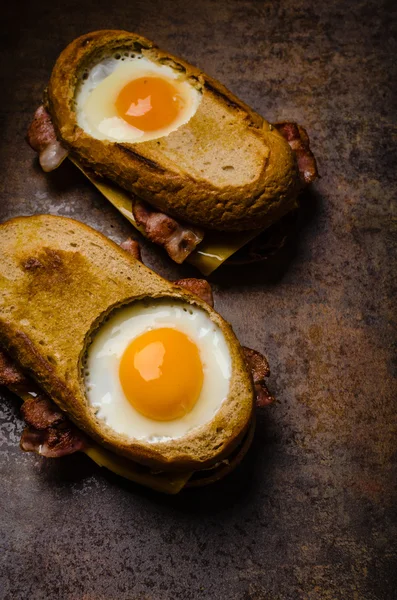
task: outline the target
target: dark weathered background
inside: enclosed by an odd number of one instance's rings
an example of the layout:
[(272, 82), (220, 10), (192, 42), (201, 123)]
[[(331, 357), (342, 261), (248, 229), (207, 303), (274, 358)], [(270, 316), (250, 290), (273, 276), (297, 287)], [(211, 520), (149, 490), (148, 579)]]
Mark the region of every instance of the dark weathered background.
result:
[[(213, 487), (169, 499), (127, 484), (94, 466), (84, 456), (49, 462), (19, 450), (18, 443), (22, 427), (17, 398), (2, 390), (1, 411), (1, 517), (0, 521), (1, 599), (30, 600), (287, 600), (383, 600), (396, 598), (395, 456), (396, 343), (393, 281), (395, 221), (391, 215), (396, 169), (393, 82), (396, 77), (396, 42), (391, 3), (380, 0), (311, 2), (307, 0), (269, 1), (126, 1), (42, 0), (38, 2), (6, 2), (1, 14), (1, 221), (20, 214), (47, 212), (79, 218), (120, 242), (132, 232), (130, 226), (69, 163), (50, 176), (43, 175), (23, 137), (59, 51), (78, 34), (101, 28), (121, 28), (140, 32), (176, 54), (182, 55), (219, 79), (270, 120), (292, 118), (307, 126), (322, 176), (306, 200), (306, 224), (275, 275), (264, 265), (253, 277), (239, 274), (215, 277), (216, 307), (233, 325), (242, 342), (267, 353), (272, 367), (271, 388), (279, 401), (260, 415), (255, 446), (241, 468), (229, 479)], [(167, 277), (192, 272), (169, 264), (164, 255), (145, 244), (144, 260)]]

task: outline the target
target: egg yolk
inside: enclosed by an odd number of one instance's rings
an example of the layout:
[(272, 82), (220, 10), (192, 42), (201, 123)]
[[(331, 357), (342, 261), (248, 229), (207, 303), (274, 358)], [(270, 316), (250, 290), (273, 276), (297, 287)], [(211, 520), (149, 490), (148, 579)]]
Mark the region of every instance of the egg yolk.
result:
[(136, 128), (146, 132), (164, 128), (172, 124), (182, 109), (184, 104), (183, 99), (178, 92), (177, 88), (168, 81), (160, 77), (141, 77), (126, 84), (120, 92), (118, 96), (115, 104), (118, 116)]
[(183, 333), (171, 328), (161, 328), (149, 331), (135, 338), (125, 350), (120, 362), (119, 375), (121, 385), (128, 400), (137, 411), (149, 418), (160, 421), (167, 421), (182, 417), (193, 409), (200, 394), (203, 382), (203, 368), (197, 346)]

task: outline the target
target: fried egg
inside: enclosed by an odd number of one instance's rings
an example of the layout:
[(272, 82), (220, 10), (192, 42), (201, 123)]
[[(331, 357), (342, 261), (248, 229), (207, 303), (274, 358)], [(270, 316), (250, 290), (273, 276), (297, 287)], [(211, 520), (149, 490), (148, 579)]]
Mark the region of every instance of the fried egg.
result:
[(96, 417), (118, 433), (134, 439), (153, 443), (183, 437), (193, 429), (211, 421), (228, 395), (232, 365), (227, 343), (220, 329), (201, 308), (181, 301), (165, 300), (139, 301), (119, 309), (105, 321), (93, 337), (87, 351), (84, 371), (86, 394), (89, 404), (96, 412)]
[(82, 74), (75, 101), (77, 122), (82, 129), (94, 138), (102, 140), (131, 142), (135, 143), (158, 138), (167, 135), (189, 121), (196, 111), (201, 99), (201, 92), (188, 81), (184, 74), (166, 65), (158, 64), (139, 54), (125, 52), (106, 58)]

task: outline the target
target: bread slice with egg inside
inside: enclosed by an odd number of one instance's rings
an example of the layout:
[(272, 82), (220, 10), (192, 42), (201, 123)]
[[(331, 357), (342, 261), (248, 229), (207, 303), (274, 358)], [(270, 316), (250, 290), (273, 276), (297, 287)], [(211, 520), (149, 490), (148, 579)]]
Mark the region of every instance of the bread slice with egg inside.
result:
[[(218, 82), (187, 62), (160, 49), (152, 42), (138, 35), (124, 31), (105, 30), (87, 34), (73, 41), (60, 55), (53, 69), (46, 96), (46, 106), (51, 116), (58, 139), (78, 162), (103, 177), (108, 178), (170, 216), (209, 229), (224, 231), (242, 231), (267, 227), (293, 208), (300, 188), (299, 174), (295, 157), (288, 143), (276, 129)], [(189, 121), (170, 133), (149, 141), (135, 142), (110, 139), (96, 139), (80, 126), (83, 107), (79, 105), (78, 95), (84, 80), (95, 66), (110, 57), (132, 56), (143, 56), (157, 66), (167, 66), (202, 97), (197, 109)]]
[[(252, 417), (254, 392), (252, 379), (245, 362), (241, 347), (230, 326), (215, 311), (199, 298), (157, 275), (104, 236), (87, 226), (68, 218), (44, 215), (17, 218), (0, 225), (0, 344), (82, 431), (99, 444), (112, 452), (155, 470), (184, 471), (206, 469), (227, 458), (241, 442), (248, 430)], [(84, 384), (83, 367), (90, 341), (106, 318), (117, 308), (139, 300), (160, 298), (179, 300), (202, 309), (220, 329), (227, 343), (232, 366), (228, 396), (210, 421), (179, 438), (151, 443), (118, 434), (97, 417), (95, 411), (88, 403)]]

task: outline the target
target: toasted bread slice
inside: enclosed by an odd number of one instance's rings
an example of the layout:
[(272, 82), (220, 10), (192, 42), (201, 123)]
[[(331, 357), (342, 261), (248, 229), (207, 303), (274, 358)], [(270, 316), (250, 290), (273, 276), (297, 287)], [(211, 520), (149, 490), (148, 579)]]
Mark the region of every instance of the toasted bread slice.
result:
[[(60, 55), (53, 70), (48, 87), (47, 104), (59, 140), (83, 166), (91, 168), (99, 175), (109, 178), (128, 191), (132, 192), (167, 214), (208, 229), (238, 231), (263, 228), (268, 226), (292, 208), (299, 190), (299, 176), (295, 157), (287, 142), (278, 131), (218, 82), (183, 60), (157, 48), (154, 43), (138, 35), (122, 31), (105, 30), (87, 34), (73, 41)], [(193, 117), (175, 131), (157, 139), (138, 143), (117, 142), (95, 139), (78, 125), (76, 110), (76, 96), (86, 74), (103, 59), (125, 51), (137, 53), (159, 65), (167, 65), (202, 93), (202, 99)]]
[[(239, 443), (247, 429), (252, 415), (254, 391), (251, 376), (247, 369), (241, 348), (230, 326), (211, 308), (199, 298), (163, 279), (102, 235), (89, 227), (68, 218), (43, 215), (13, 219), (0, 226), (0, 343), (72, 420), (77, 426), (100, 444), (112, 451), (151, 468), (194, 470), (208, 467), (228, 456)], [(88, 405), (85, 393), (82, 366), (90, 340), (101, 323), (116, 308), (143, 298), (167, 298), (178, 299), (201, 308), (221, 330), (226, 340), (232, 363), (229, 395), (211, 421), (179, 439), (153, 443), (146, 443), (118, 434), (97, 418), (94, 409)]]

